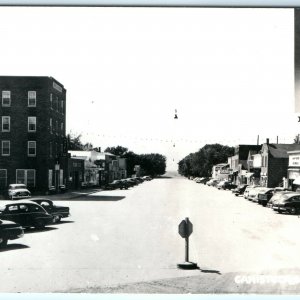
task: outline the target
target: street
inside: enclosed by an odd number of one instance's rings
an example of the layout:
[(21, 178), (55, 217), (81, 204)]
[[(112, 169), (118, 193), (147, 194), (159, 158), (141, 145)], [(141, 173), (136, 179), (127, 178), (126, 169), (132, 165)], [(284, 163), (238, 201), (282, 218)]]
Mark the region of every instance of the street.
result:
[[(298, 216), (277, 214), (270, 209), (236, 196), (229, 191), (223, 191), (179, 177), (161, 177), (127, 190), (102, 191), (89, 194), (83, 194), (71, 200), (58, 202), (70, 207), (71, 217), (63, 220), (61, 224), (54, 224), (42, 230), (27, 229), (23, 238), (9, 242), (7, 248), (1, 250), (1, 279), (0, 292), (87, 292), (91, 289), (103, 289), (141, 282), (199, 276), (213, 278), (219, 278), (225, 274), (280, 274), (291, 271), (294, 275), (300, 268), (300, 241), (298, 237), (300, 222)], [(200, 270), (179, 270), (176, 264), (184, 261), (185, 240), (178, 235), (178, 225), (185, 217), (189, 217), (194, 230), (190, 238), (190, 261), (197, 263)], [(225, 292), (231, 290), (223, 285), (218, 291)], [(153, 292), (146, 289), (147, 294)]]

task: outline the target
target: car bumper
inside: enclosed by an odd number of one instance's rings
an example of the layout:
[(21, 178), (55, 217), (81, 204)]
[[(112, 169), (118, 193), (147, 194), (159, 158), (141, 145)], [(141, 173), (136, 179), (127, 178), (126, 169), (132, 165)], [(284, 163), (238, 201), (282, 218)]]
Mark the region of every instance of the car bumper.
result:
[(20, 238), (24, 236), (24, 232), (22, 228), (20, 227), (16, 228), (8, 228), (6, 229), (4, 234), (7, 239), (12, 240)]
[(287, 212), (288, 210), (289, 209), (285, 207), (281, 207), (279, 206), (273, 205), (273, 207), (272, 207), (274, 211), (283, 212)]

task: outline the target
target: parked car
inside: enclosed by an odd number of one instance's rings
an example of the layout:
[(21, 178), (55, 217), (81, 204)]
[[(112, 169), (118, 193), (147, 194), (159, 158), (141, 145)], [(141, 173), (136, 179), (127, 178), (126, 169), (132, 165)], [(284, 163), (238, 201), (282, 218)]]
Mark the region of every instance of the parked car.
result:
[(249, 193), (252, 189), (258, 187), (256, 186), (247, 186), (245, 190), (243, 195), (245, 199), (248, 199)]
[(10, 221), (0, 220), (0, 248), (3, 247), (5, 247), (7, 244), (8, 240), (12, 240), (20, 238), (24, 235), (24, 232), (21, 226), (18, 224)]
[(199, 181), (201, 182), (199, 183), (205, 184), (211, 179), (207, 177), (205, 177)]
[(268, 200), (267, 206), (271, 208), (272, 208), (274, 203), (275, 205), (277, 201), (281, 199), (281, 195), (282, 195), (290, 193), (294, 193), (291, 191), (278, 191), (275, 193), (274, 194), (269, 201)]
[(252, 187), (251, 190), (250, 188), (248, 194), (247, 199), (254, 202), (258, 202), (257, 196), (261, 189), (262, 190), (265, 188), (258, 186), (254, 186), (256, 187)]
[(209, 180), (206, 184), (206, 185), (211, 186), (216, 186), (219, 182), (219, 181), (215, 179), (213, 179)]
[(33, 227), (38, 228), (42, 228), (48, 225), (53, 223), (53, 216), (47, 213), (45, 209), (38, 204), (29, 200), (21, 200), (23, 201), (14, 202), (0, 207), (0, 219), (5, 220), (11, 221), (19, 224), (23, 227), (28, 228)]
[(264, 206), (267, 206), (267, 204), (272, 197), (273, 197), (274, 193), (274, 189), (272, 188), (263, 188), (258, 191), (257, 196), (255, 201)]
[(236, 196), (243, 195), (245, 191), (248, 186), (247, 184), (244, 184), (240, 185), (237, 187), (233, 189), (232, 190), (232, 194), (233, 192)]
[(225, 181), (223, 185), (221, 187), (222, 189), (227, 190), (231, 190), (236, 188), (238, 186), (232, 183), (233, 182)]
[(289, 192), (291, 193), (286, 193), (280, 194), (280, 195), (276, 201), (277, 202), (273, 202), (273, 206), (272, 207), (274, 211), (276, 211), (280, 213), (285, 212), (293, 214), (298, 214), (300, 211), (300, 193), (296, 192)]
[(224, 186), (222, 185), (225, 185), (226, 181), (224, 180), (221, 181), (216, 184), (216, 186), (219, 190), (220, 189)]
[(69, 207), (65, 206), (57, 205), (54, 204), (53, 201), (47, 198), (33, 198), (30, 200), (38, 204), (43, 207), (46, 211), (48, 213), (52, 215), (53, 217), (53, 222), (60, 222), (62, 218), (65, 218), (70, 216), (70, 211)]
[(142, 178), (147, 181), (149, 181), (153, 179), (149, 176), (143, 176)]
[(131, 178), (129, 178), (125, 179), (125, 180), (130, 188), (131, 187), (132, 187), (138, 184), (136, 181)]
[(12, 200), (15, 199), (20, 199), (29, 198), (31, 197), (31, 193), (30, 192), (27, 188), (25, 184), (10, 184), (8, 188), (8, 193), (7, 191), (8, 197), (8, 198)]

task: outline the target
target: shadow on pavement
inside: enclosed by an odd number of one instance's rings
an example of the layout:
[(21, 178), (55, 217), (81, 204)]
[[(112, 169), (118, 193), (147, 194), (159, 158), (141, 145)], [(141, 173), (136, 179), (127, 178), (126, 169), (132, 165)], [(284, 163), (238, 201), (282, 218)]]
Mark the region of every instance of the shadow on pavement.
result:
[(59, 229), (55, 227), (47, 227), (40, 229), (32, 228), (28, 228), (24, 230), (25, 235), (26, 234), (33, 233), (46, 232), (54, 230), (55, 230)]
[(202, 270), (200, 267), (199, 270), (203, 273), (211, 273), (215, 274), (222, 275), (220, 271), (216, 270)]
[(0, 251), (0, 252), (4, 252), (13, 250), (17, 250), (21, 249), (30, 248), (29, 246), (21, 244), (8, 244), (5, 248), (1, 248)]
[(57, 223), (55, 223), (55, 225), (64, 224), (70, 223), (74, 223), (74, 221), (69, 221), (63, 220)]
[(125, 196), (118, 196), (100, 195), (95, 195), (90, 194), (86, 195), (80, 195), (76, 197), (68, 199), (66, 200), (69, 201), (119, 201), (125, 198)]

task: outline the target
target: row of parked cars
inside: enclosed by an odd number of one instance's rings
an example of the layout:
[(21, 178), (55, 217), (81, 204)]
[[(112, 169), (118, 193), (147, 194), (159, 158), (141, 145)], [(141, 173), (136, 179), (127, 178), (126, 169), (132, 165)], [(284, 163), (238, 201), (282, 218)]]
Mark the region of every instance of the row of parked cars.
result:
[(139, 184), (145, 181), (149, 181), (152, 180), (152, 177), (148, 176), (145, 176), (141, 177), (136, 177), (118, 180), (114, 180), (113, 182), (109, 183), (106, 185), (104, 187), (105, 190), (126, 189), (127, 189), (134, 186)]
[(268, 207), (279, 213), (300, 214), (300, 191), (293, 191), (286, 188), (280, 187), (271, 188), (263, 187), (256, 185), (251, 186), (244, 184), (238, 186), (234, 184), (227, 180), (220, 181), (216, 179), (206, 178), (208, 177), (202, 178), (191, 178), (197, 183), (201, 183), (205, 184), (209, 186), (213, 186), (219, 189), (230, 190), (237, 196), (242, 196), (246, 199), (253, 202), (257, 203), (265, 207)]
[(45, 198), (30, 198), (30, 200), (20, 200), (11, 202), (0, 206), (0, 247), (3, 247), (7, 245), (8, 240), (18, 239), (24, 235), (24, 230), (33, 227), (39, 229), (44, 228), (45, 226), (60, 222), (62, 218), (70, 217), (70, 211), (69, 207), (56, 205), (52, 200)]
[[(279, 213), (300, 214), (300, 192), (290, 190), (285, 188), (279, 187), (273, 188), (269, 188), (258, 186), (244, 186), (240, 188), (243, 190), (244, 188), (243, 196), (244, 198), (257, 203), (265, 207), (270, 207), (275, 211)], [(238, 192), (234, 193), (238, 196), (243, 192)]]

